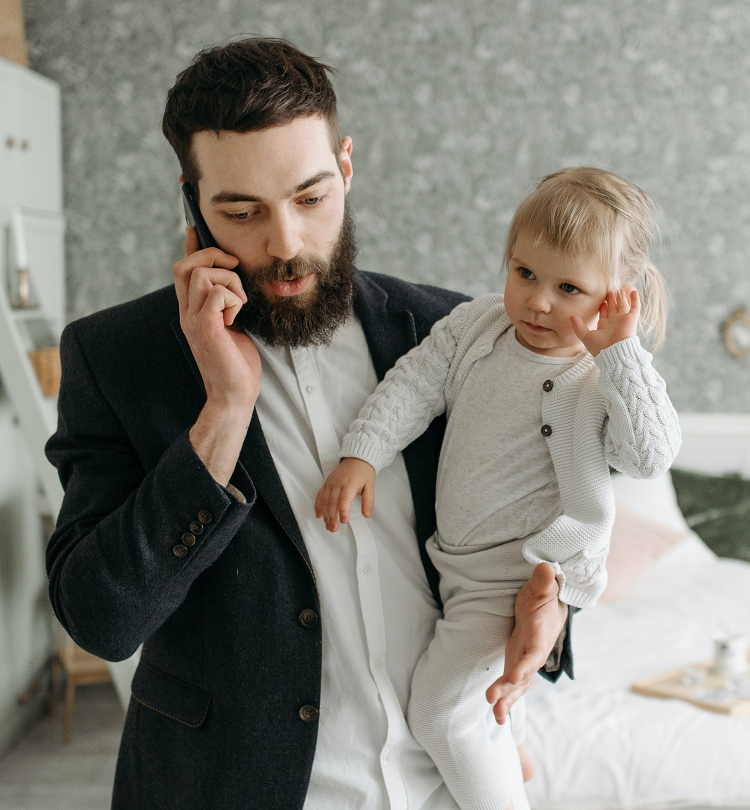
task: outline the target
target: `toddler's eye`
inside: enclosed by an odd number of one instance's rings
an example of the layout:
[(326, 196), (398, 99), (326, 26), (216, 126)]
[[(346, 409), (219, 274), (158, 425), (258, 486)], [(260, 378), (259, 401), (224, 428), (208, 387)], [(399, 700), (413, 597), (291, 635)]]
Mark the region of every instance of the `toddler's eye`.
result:
[(569, 283), (564, 283), (560, 285), (560, 286), (563, 291), (567, 293), (573, 293), (578, 291), (578, 288), (573, 285)]
[(519, 271), (523, 279), (533, 279), (535, 274), (527, 268), (521, 267), (520, 266)]

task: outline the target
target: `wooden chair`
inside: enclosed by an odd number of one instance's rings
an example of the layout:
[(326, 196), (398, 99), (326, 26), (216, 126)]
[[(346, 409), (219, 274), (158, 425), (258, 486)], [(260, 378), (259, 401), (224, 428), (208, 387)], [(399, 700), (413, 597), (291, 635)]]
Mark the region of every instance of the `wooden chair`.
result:
[(63, 730), (63, 744), (70, 744), (75, 693), (76, 686), (107, 682), (111, 681), (111, 676), (106, 662), (83, 650), (74, 643), (60, 625), (58, 631), (58, 651), (53, 663), (50, 698), (50, 714), (55, 715), (57, 700), (57, 679), (61, 670), (66, 673), (67, 681), (65, 700)]

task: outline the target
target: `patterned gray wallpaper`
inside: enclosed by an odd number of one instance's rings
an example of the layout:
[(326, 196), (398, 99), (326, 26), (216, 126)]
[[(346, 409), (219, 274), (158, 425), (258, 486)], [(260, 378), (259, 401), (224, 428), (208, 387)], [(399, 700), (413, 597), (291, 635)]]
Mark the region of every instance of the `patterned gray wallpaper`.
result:
[(623, 174), (648, 190), (662, 209), (662, 244), (654, 253), (670, 287), (672, 303), (668, 341), (657, 361), (679, 410), (750, 410), (750, 362), (733, 359), (722, 344), (718, 327), (737, 305), (750, 305), (750, 8), (747, 0), (582, 0), (573, 3), (538, 0), (438, 0), (416, 3), (394, 0), (120, 0), (24, 0), (31, 67), (61, 83), (63, 95), (69, 309), (71, 319), (170, 283), (172, 263), (182, 250), (176, 161), (158, 129), (165, 95), (176, 74), (200, 48), (240, 33), (282, 36), (340, 69), (336, 84), (343, 132), (354, 137), (355, 178), (352, 196), (361, 249), (359, 266), (477, 294), (501, 289), (500, 257), (510, 215), (533, 181), (564, 165), (594, 164)]

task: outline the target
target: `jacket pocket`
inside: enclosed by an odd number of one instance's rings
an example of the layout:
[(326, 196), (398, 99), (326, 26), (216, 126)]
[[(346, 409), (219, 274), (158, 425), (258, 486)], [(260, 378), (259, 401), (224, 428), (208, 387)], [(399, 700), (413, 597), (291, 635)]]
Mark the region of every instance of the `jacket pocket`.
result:
[(132, 696), (137, 702), (154, 711), (191, 728), (200, 727), (207, 718), (212, 696), (206, 691), (162, 671), (142, 660), (135, 673), (131, 687)]

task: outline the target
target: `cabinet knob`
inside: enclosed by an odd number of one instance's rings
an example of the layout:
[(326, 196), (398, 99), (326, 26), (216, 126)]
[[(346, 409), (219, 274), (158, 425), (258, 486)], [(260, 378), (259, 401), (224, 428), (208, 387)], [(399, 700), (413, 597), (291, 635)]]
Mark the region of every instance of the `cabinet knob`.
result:
[(30, 147), (30, 143), (28, 140), (24, 140), (21, 144), (21, 149), (25, 151), (29, 149)]
[(8, 148), (12, 148), (15, 144), (15, 139), (12, 137), (8, 137), (6, 140), (6, 145)]

